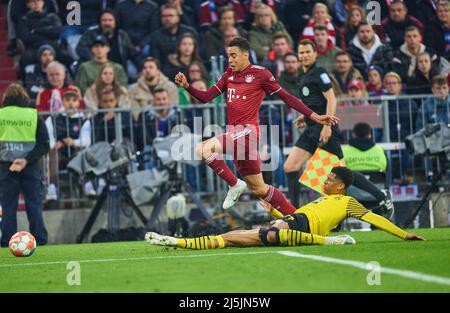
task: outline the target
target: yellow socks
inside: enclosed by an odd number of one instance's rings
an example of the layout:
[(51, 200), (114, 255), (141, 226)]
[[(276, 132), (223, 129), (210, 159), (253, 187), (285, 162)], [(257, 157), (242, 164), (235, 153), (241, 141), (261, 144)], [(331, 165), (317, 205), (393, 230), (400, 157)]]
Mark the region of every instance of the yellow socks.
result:
[(289, 246), (308, 245), (312, 245), (316, 244), (323, 245), (325, 244), (325, 237), (318, 235), (314, 235), (310, 233), (307, 233), (295, 230), (287, 229), (279, 229), (279, 242), (280, 246)]
[(225, 244), (223, 239), (222, 236), (201, 236), (203, 237), (189, 238), (183, 238), (177, 239), (177, 247), (189, 249), (199, 250), (208, 249), (225, 248)]

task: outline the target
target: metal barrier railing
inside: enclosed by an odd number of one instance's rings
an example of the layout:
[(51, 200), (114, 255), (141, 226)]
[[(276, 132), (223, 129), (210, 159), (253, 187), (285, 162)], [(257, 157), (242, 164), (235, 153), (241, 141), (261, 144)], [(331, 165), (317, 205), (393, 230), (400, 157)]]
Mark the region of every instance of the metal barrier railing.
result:
[[(449, 105), (446, 106), (446, 111), (428, 112), (431, 107), (427, 101), (432, 101), (433, 95), (422, 95), (418, 96), (387, 96), (358, 99), (343, 98), (338, 100), (337, 115), (341, 118), (340, 127), (344, 135), (344, 144), (350, 139), (352, 127), (359, 122), (367, 122), (373, 126), (373, 136), (376, 142), (388, 144), (384, 146), (389, 160), (390, 176), (401, 179), (406, 175), (416, 178), (421, 174), (426, 182), (430, 164), (426, 160), (409, 156), (402, 142), (407, 135), (415, 133), (420, 126), (434, 118), (450, 117)], [(91, 125), (91, 144), (101, 141), (118, 142), (128, 141), (132, 144), (133, 152), (144, 156), (144, 166), (150, 167), (149, 148), (154, 138), (168, 135), (175, 125), (184, 125), (184, 129), (199, 134), (206, 138), (226, 130), (225, 104), (214, 104), (194, 105), (187, 107), (171, 107), (163, 116), (159, 115), (161, 108), (151, 107), (139, 110), (139, 119), (134, 119), (131, 113), (135, 111), (127, 108), (120, 108), (112, 110), (82, 111)], [(283, 162), (289, 149), (296, 141), (300, 133), (293, 124), (297, 114), (280, 101), (264, 101), (260, 110), (261, 139), (262, 151), (270, 147), (270, 153), (265, 153), (265, 161), (279, 160), (277, 166), (267, 167), (271, 170), (264, 172), (265, 179), (277, 186), (286, 186), (283, 168)], [(47, 158), (45, 170), (48, 184), (53, 183), (59, 186), (66, 185), (66, 193), (59, 197), (74, 200), (84, 196), (79, 190), (80, 184), (64, 168), (65, 159), (71, 159), (78, 150), (74, 149), (56, 153), (55, 142), (51, 142), (53, 150)], [(195, 190), (203, 194), (226, 193), (226, 185), (204, 165), (193, 168), (183, 164), (182, 171), (184, 176), (193, 186)], [(77, 126), (62, 113), (42, 112), (42, 116), (47, 119), (47, 124), (58, 125), (59, 129), (65, 122), (66, 132), (70, 133), (70, 127), (83, 128), (82, 119)], [(114, 113), (113, 122), (106, 120)], [(51, 134), (56, 137), (56, 130)]]

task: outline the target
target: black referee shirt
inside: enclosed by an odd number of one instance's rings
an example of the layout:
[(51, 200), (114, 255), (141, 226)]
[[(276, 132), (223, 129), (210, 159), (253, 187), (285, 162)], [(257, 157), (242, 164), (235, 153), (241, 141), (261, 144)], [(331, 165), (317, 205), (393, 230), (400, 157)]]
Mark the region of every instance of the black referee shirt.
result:
[[(325, 69), (316, 66), (316, 63), (314, 63), (305, 74), (302, 68), (297, 81), (297, 89), (301, 100), (309, 107), (315, 112), (320, 115), (326, 114), (327, 100), (322, 93), (329, 90), (332, 86), (331, 80)], [(315, 123), (309, 119), (305, 119), (308, 126)]]

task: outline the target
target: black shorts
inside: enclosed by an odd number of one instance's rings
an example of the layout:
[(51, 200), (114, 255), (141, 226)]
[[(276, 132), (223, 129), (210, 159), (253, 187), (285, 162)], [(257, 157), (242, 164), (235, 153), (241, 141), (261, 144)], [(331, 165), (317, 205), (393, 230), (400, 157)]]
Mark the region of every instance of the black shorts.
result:
[(290, 214), (283, 217), (282, 220), (283, 220), (288, 223), (289, 227), (289, 229), (304, 232), (310, 233), (309, 221), (306, 215), (302, 213), (293, 213), (295, 214)]
[[(322, 130), (323, 125), (319, 124), (313, 124), (315, 125), (307, 126), (306, 128), (299, 138), (295, 144), (295, 146), (305, 150), (313, 155), (320, 142), (320, 134)], [(332, 125), (332, 134), (327, 144), (321, 145), (321, 148), (335, 155), (340, 159), (343, 159), (343, 154), (341, 146), (342, 140), (342, 135), (337, 125)]]

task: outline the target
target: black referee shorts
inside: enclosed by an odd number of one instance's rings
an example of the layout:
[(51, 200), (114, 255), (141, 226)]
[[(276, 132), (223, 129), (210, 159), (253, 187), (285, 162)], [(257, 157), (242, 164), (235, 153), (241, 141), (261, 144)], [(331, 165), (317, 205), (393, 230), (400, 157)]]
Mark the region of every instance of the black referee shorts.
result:
[[(292, 214), (289, 214), (280, 219), (288, 223), (289, 229), (304, 232), (310, 233), (309, 221), (306, 215), (302, 213), (296, 213)], [(275, 224), (276, 220), (272, 222)]]
[[(295, 144), (295, 146), (305, 150), (313, 155), (318, 146), (320, 142), (320, 134), (322, 130), (323, 125), (319, 124), (315, 124), (310, 126), (307, 126)], [(342, 140), (342, 134), (339, 129), (337, 125), (332, 125), (332, 134), (327, 144), (321, 145), (321, 148), (335, 155), (340, 159), (344, 158), (341, 146)]]

